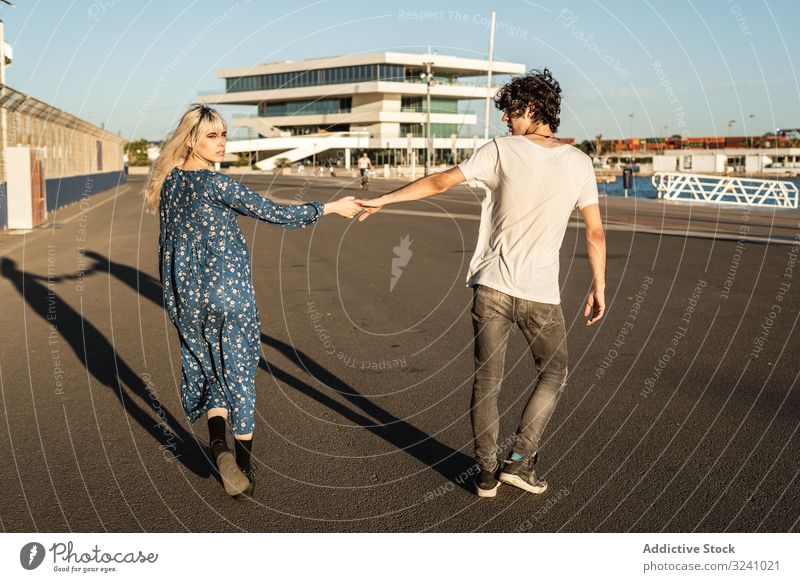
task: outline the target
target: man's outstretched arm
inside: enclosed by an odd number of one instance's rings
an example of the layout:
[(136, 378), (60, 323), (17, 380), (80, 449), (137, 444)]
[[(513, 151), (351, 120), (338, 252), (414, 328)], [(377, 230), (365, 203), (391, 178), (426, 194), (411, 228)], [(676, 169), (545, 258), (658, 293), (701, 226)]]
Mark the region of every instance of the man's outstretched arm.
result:
[(592, 287), (588, 295), (583, 315), (590, 318), (586, 321), (586, 325), (591, 325), (600, 319), (605, 311), (605, 301), (604, 297), (605, 285), (606, 250), (605, 235), (600, 212), (599, 204), (590, 204), (581, 210), (586, 229), (587, 251), (593, 277)]
[(442, 193), (454, 186), (466, 180), (459, 166), (454, 166), (443, 172), (429, 175), (419, 179), (396, 190), (376, 198), (365, 200), (356, 200), (365, 210), (357, 220), (362, 221), (385, 205), (422, 199), (433, 195)]

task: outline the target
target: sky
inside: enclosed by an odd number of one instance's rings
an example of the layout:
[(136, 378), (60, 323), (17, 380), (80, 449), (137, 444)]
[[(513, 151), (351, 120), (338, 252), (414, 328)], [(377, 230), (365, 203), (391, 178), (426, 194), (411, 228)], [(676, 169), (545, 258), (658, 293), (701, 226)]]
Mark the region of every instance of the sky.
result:
[[(224, 92), (224, 81), (216, 75), (221, 68), (250, 66), (256, 63), (383, 51), (432, 52), (474, 58), (488, 58), (490, 12), (497, 11), (495, 59), (526, 64), (527, 69), (549, 67), (563, 89), (560, 136), (581, 140), (601, 134), (606, 138), (659, 136), (678, 134), (698, 136), (760, 134), (777, 129), (800, 127), (800, 34), (800, 0), (671, 0), (535, 2), (525, 0), (485, 1), (460, 0), (388, 1), (298, 0), (294, 2), (243, 0), (230, 2), (155, 0), (16, 0), (16, 9), (0, 4), (6, 40), (13, 46), (13, 63), (6, 71), (7, 85), (130, 139), (161, 140), (200, 93)], [(483, 134), (483, 101), (462, 102), (462, 108), (478, 115), (478, 124), (461, 135)], [(499, 111), (491, 110), (492, 133), (504, 133)], [(249, 107), (224, 107), (226, 117), (253, 112)]]

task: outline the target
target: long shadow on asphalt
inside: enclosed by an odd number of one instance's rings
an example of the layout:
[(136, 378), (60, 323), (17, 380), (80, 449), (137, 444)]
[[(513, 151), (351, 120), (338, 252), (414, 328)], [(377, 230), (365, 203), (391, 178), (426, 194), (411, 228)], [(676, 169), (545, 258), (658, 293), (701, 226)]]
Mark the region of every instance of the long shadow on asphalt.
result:
[[(160, 280), (153, 277), (135, 268), (119, 262), (111, 261), (106, 257), (94, 251), (86, 250), (83, 255), (92, 259), (95, 263), (86, 273), (91, 271), (108, 273), (127, 285), (139, 295), (144, 297), (163, 309), (163, 290)], [(213, 476), (221, 487), (222, 481), (218, 471), (211, 469), (212, 452), (208, 447), (203, 445), (202, 452), (199, 456), (190, 445), (183, 445), (187, 449), (192, 449), (192, 453), (198, 457), (194, 460), (206, 468), (204, 472), (197, 474), (204, 477)], [(193, 438), (196, 446), (201, 446), (194, 436)]]
[[(49, 324), (54, 326), (95, 379), (115, 393), (126, 412), (166, 450), (169, 449), (174, 457), (193, 473), (206, 478), (210, 475), (208, 463), (202, 453), (194, 436), (186, 431), (157, 398), (153, 398), (145, 381), (132, 370), (98, 329), (48, 288), (47, 283), (76, 278), (72, 276), (45, 277), (24, 272), (18, 269), (15, 261), (3, 256), (0, 271), (15, 287), (26, 303)], [(123, 385), (149, 406), (153, 415), (164, 422), (154, 422), (154, 418), (132, 400)], [(99, 270), (96, 265), (92, 270)]]
[(465, 479), (475, 462), (470, 457), (432, 437), (405, 421), (398, 418), (363, 396), (352, 387), (296, 347), (262, 333), (262, 342), (279, 351), (300, 369), (304, 370), (319, 382), (341, 395), (370, 417), (365, 416), (351, 409), (312, 386), (262, 359), (260, 365), (277, 379), (322, 404), (430, 467), (461, 488), (468, 491), (469, 481)]
[[(260, 366), (279, 380), (320, 403), (414, 457), (463, 489), (469, 491), (469, 481), (464, 478), (474, 465), (473, 459), (430, 436), (412, 425), (398, 418), (360, 394), (355, 389), (323, 367), (302, 351), (279, 340), (262, 333), (262, 342), (281, 352), (301, 370), (306, 370), (316, 379), (338, 393), (369, 416), (362, 415), (287, 372), (261, 359)], [(108, 272), (149, 300), (163, 308), (163, 292), (160, 281), (133, 267), (112, 261), (93, 251), (85, 251), (85, 255), (95, 261), (94, 270)]]

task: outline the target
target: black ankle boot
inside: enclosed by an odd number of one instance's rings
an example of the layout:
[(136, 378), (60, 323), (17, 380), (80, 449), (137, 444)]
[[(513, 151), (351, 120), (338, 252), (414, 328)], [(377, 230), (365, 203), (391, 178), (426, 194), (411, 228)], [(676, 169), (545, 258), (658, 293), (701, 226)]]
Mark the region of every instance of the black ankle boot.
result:
[(254, 493), (256, 482), (256, 474), (255, 469), (251, 467), (248, 471), (243, 471), (244, 475), (246, 476), (250, 484), (249, 484), (248, 488), (244, 491), (244, 495), (252, 497)]
[(226, 440), (213, 440), (209, 442), (209, 446), (212, 452), (212, 457), (216, 463), (220, 454), (231, 451), (229, 450)]
[(212, 456), (216, 462), (220, 454), (229, 450), (228, 448), (226, 436), (227, 431), (226, 426), (226, 419), (221, 416), (216, 416), (208, 419), (209, 441), (209, 446), (212, 452)]

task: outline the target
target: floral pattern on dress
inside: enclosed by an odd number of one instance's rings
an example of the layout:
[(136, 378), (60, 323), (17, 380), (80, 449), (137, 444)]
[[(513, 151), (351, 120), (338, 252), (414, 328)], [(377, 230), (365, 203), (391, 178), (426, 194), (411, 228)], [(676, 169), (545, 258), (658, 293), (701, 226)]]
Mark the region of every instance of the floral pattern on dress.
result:
[(182, 361), (181, 400), (187, 418), (192, 424), (212, 408), (219, 407), (228, 409), (228, 424), (235, 435), (249, 434), (254, 431), (255, 376), (260, 356), (261, 319), (255, 298), (249, 255), (245, 238), (236, 219), (237, 214), (253, 217), (283, 228), (303, 228), (316, 222), (324, 215), (324, 204), (317, 202), (302, 204), (276, 204), (223, 174), (205, 170), (183, 170), (175, 167), (168, 175), (162, 187), (160, 203), (159, 267), (165, 308), (179, 335)]

